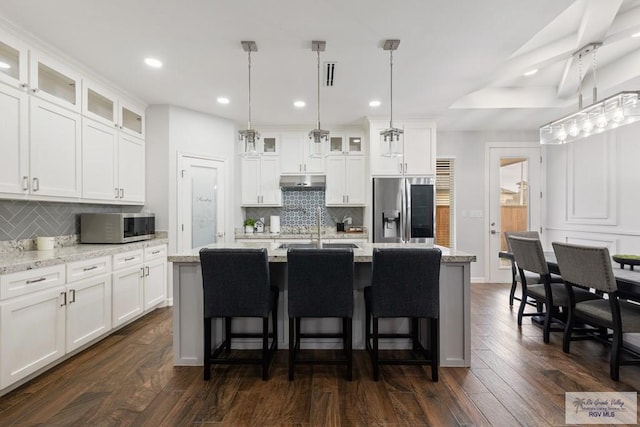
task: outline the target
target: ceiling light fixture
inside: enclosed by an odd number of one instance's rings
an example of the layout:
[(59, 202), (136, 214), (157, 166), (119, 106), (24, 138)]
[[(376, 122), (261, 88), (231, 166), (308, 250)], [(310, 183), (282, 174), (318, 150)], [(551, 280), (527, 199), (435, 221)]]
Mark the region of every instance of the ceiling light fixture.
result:
[(381, 104), (382, 103), (378, 100), (372, 100), (374, 101), (370, 101), (369, 104), (370, 107), (379, 107)]
[(144, 59), (145, 64), (153, 68), (161, 68), (163, 65), (163, 63), (159, 60), (155, 58), (151, 58), (149, 57)]
[(223, 97), (219, 97), (218, 96), (217, 101), (219, 104), (223, 104), (225, 105), (230, 103), (230, 102), (229, 98)]
[[(599, 101), (597, 97), (596, 74), (596, 58), (597, 50), (603, 43), (590, 43), (574, 53), (578, 60), (579, 77), (578, 104), (579, 111), (544, 125), (540, 127), (540, 144), (564, 144), (585, 137), (608, 130), (640, 120), (640, 91), (624, 91)], [(592, 57), (593, 97), (593, 104), (583, 108), (582, 103), (582, 58), (589, 53)]]
[(306, 103), (303, 101), (296, 101), (292, 104), (297, 108), (302, 108), (306, 106)]
[(403, 129), (395, 128), (393, 125), (393, 51), (399, 47), (400, 40), (386, 40), (382, 48), (390, 52), (390, 123), (389, 128), (380, 132), (383, 142), (388, 144), (382, 155), (386, 157), (397, 157), (402, 154), (399, 148), (400, 137), (403, 136)]
[(311, 153), (311, 157), (324, 157), (323, 141), (327, 142), (330, 132), (321, 128), (320, 117), (320, 52), (325, 50), (326, 42), (324, 41), (312, 41), (312, 51), (317, 52), (317, 127), (309, 132), (309, 139), (313, 139), (313, 149)]
[(535, 75), (538, 71), (537, 67), (536, 69), (532, 69), (524, 73), (523, 75), (527, 77)]
[(251, 127), (251, 52), (257, 52), (257, 44), (253, 41), (242, 41), (241, 44), (245, 52), (249, 53), (248, 54), (248, 124), (247, 129), (239, 131), (239, 137), (242, 142), (244, 139), (244, 145), (242, 154), (246, 157), (258, 156), (256, 145), (256, 141), (261, 137), (259, 133)]

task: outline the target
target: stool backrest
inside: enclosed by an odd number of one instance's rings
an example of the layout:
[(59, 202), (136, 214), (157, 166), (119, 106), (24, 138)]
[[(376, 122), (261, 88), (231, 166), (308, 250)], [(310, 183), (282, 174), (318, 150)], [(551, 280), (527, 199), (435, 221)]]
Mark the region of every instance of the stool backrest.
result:
[(523, 237), (528, 238), (540, 240), (539, 232), (535, 231), (505, 231), (504, 233), (507, 246), (509, 252), (513, 252), (512, 251), (509, 238), (513, 236), (519, 237)]
[(352, 249), (289, 249), (287, 253), (287, 269), (288, 307), (289, 317), (353, 317), (353, 294), (354, 258)]
[(270, 302), (270, 280), (267, 249), (211, 249), (205, 248), (200, 251), (203, 285), (204, 314), (205, 318), (212, 317), (268, 317), (271, 309)]
[(617, 285), (612, 268), (609, 252), (606, 247), (594, 247), (556, 242), (552, 244), (560, 272), (564, 280), (570, 283), (598, 290), (609, 293), (617, 291)]
[(439, 248), (385, 249), (375, 248), (373, 252), (372, 272), (371, 305), (372, 314), (376, 317), (424, 317), (439, 318), (439, 281), (441, 257), (441, 252)]
[(543, 275), (550, 273), (545, 259), (544, 254), (540, 240), (536, 239), (514, 236), (510, 236), (508, 239), (510, 243), (511, 250), (518, 268), (524, 270)]

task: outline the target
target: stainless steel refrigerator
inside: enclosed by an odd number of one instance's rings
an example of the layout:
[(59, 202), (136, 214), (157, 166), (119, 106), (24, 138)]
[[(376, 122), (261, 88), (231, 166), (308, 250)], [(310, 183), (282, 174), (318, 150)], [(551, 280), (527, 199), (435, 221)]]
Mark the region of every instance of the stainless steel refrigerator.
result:
[(399, 242), (424, 243), (433, 244), (435, 228), (434, 218), (435, 214), (435, 177), (409, 177), (405, 178), (373, 178), (373, 243), (390, 243)]

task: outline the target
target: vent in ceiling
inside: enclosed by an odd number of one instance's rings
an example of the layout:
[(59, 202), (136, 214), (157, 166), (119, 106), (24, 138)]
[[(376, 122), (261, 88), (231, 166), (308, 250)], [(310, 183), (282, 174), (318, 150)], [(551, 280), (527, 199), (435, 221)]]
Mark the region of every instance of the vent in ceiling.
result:
[(324, 81), (326, 87), (330, 87), (334, 86), (334, 82), (335, 72), (336, 62), (326, 62), (325, 65), (325, 77)]

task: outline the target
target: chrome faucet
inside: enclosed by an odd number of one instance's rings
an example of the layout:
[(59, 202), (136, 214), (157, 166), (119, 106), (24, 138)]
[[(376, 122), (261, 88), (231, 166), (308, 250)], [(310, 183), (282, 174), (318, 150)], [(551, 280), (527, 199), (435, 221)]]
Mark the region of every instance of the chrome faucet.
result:
[(321, 228), (322, 220), (321, 222), (322, 208), (318, 206), (317, 211), (317, 223), (318, 233), (317, 248), (320, 249), (322, 248), (321, 235)]

